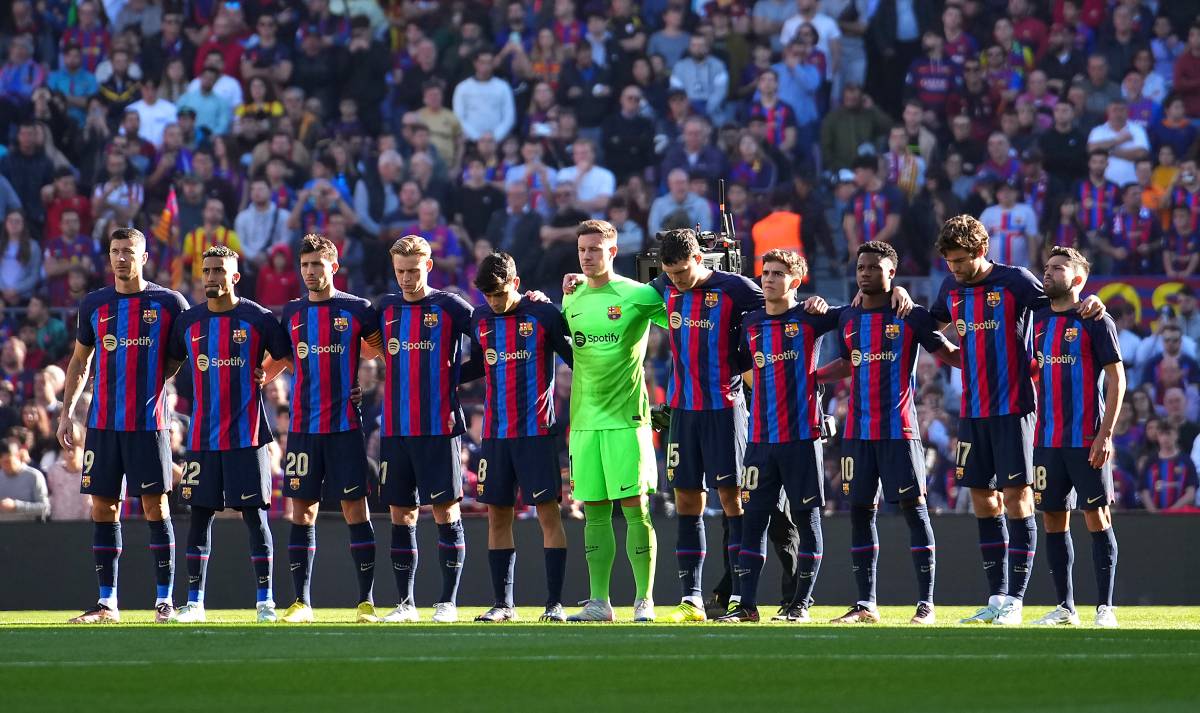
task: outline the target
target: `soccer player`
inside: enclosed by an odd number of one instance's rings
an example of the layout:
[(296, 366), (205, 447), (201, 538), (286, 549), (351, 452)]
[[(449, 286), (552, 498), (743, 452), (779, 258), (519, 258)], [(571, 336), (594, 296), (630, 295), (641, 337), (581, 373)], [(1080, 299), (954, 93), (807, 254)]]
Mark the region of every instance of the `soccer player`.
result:
[(386, 352), (383, 357), (385, 382), (380, 435), (380, 476), (382, 501), (389, 506), (392, 525), (391, 557), (400, 603), (383, 620), (390, 623), (418, 621), (414, 597), (415, 576), (418, 564), (417, 524), (420, 504), (430, 504), (438, 531), (438, 553), (442, 576), (442, 590), (432, 618), (435, 623), (457, 622), (456, 598), (465, 557), (465, 542), (459, 502), (462, 497), (461, 435), (466, 431), (466, 421), (457, 396), (462, 338), (469, 333), (472, 309), (461, 297), (429, 287), (429, 276), (433, 267), (432, 248), (424, 238), (412, 234), (398, 239), (389, 250), (399, 294), (386, 294), (379, 303), (379, 321)]
[(181, 501), (191, 506), (191, 520), (187, 543), (188, 603), (180, 609), (176, 620), (182, 623), (205, 622), (204, 590), (210, 551), (211, 527), (216, 511), (229, 507), (240, 511), (249, 533), (252, 564), (257, 582), (257, 621), (262, 624), (277, 621), (272, 594), (272, 539), (266, 517), (273, 486), (267, 445), (273, 440), (264, 412), (259, 381), (255, 374), (268, 354), (275, 360), (287, 359), (291, 352), (288, 334), (272, 314), (260, 305), (236, 295), (235, 288), (240, 278), (237, 254), (227, 246), (216, 245), (203, 252), (201, 272), (207, 302), (184, 311), (173, 327), (168, 350), (171, 360), (185, 363), (190, 371), (193, 394), (186, 455), (180, 493)]
[(568, 617), (570, 621), (613, 621), (609, 584), (617, 549), (612, 524), (613, 502), (619, 502), (627, 524), (626, 549), (635, 581), (634, 621), (655, 621), (652, 595), (657, 543), (646, 496), (657, 488), (657, 470), (644, 368), (650, 321), (667, 324), (662, 298), (654, 288), (614, 273), (614, 262), (618, 252), (616, 227), (605, 221), (589, 220), (577, 227), (578, 254), (585, 281), (564, 297), (563, 304), (574, 347), (569, 448), (573, 496), (584, 503), (585, 522), (584, 537), (590, 589), (589, 598), (581, 611)]
[(287, 552), (297, 599), (280, 618), (287, 623), (312, 623), (311, 583), (316, 547), (316, 517), (322, 496), (339, 499), (343, 515), (350, 531), (350, 551), (358, 580), (357, 622), (378, 622), (372, 598), (376, 545), (366, 500), (368, 464), (359, 411), (350, 394), (357, 382), (359, 357), (375, 358), (382, 350), (378, 316), (368, 301), (334, 289), (333, 280), (339, 269), (337, 246), (327, 238), (310, 233), (301, 240), (299, 249), (300, 271), (308, 292), (305, 297), (287, 303), (280, 319), (291, 340), (291, 354), (285, 365), (293, 370), (292, 400), (282, 495), (292, 498), (292, 523)]
[(933, 624), (936, 619), (933, 600), (935, 569), (935, 540), (925, 499), (926, 483), (925, 452), (918, 427), (915, 399), (915, 364), (921, 347), (945, 364), (958, 368), (958, 351), (940, 332), (928, 310), (917, 305), (902, 319), (890, 305), (889, 297), (899, 260), (893, 246), (876, 240), (863, 244), (857, 251), (857, 283), (862, 297), (861, 304), (843, 310), (838, 323), (838, 358), (818, 371), (821, 382), (851, 377), (841, 462), (842, 488), (851, 505), (851, 560), (860, 599), (846, 613), (831, 623), (876, 623), (881, 619), (876, 605), (876, 575), (879, 547), (876, 519), (880, 491), (887, 502), (899, 504), (909, 529), (911, 554), (918, 582), (918, 603), (911, 624)]
[(1092, 548), (1098, 600), (1094, 622), (1098, 627), (1118, 626), (1112, 602), (1117, 559), (1117, 542), (1108, 505), (1113, 502), (1112, 458), (1114, 454), (1112, 436), (1125, 391), (1125, 377), (1116, 325), (1108, 315), (1101, 321), (1080, 319), (1077, 308), (1091, 268), (1087, 260), (1073, 248), (1053, 247), (1044, 270), (1043, 285), (1051, 304), (1034, 313), (1034, 344), (1038, 373), (1038, 414), (1034, 456), (1035, 505), (1043, 512), (1049, 564), (1060, 605), (1033, 623), (1041, 625), (1078, 625), (1080, 621), (1074, 605), (1072, 575), (1074, 552), (1069, 527), (1069, 511), (1077, 505), (1083, 510), (1087, 528), (1092, 534)]
[(474, 310), (469, 335), (472, 340), (472, 359), (466, 366), (468, 379), (481, 368), (485, 382), (483, 437), (478, 469), (478, 500), (488, 506), (488, 557), (495, 602), (488, 611), (475, 618), (480, 622), (516, 621), (513, 590), (516, 555), (512, 529), (518, 484), (525, 502), (534, 506), (542, 529), (548, 594), (545, 609), (539, 621), (565, 621), (561, 600), (566, 558), (566, 537), (561, 518), (561, 481), (555, 432), (554, 393), (555, 353), (571, 366), (573, 359), (567, 325), (561, 313), (551, 304), (536, 301), (519, 293), (520, 279), (511, 255), (495, 252), (480, 261), (474, 284), (484, 295), (487, 304)]
[(138, 229), (120, 228), (110, 235), (109, 258), (115, 284), (87, 295), (80, 305), (76, 341), (66, 376), (62, 412), (56, 436), (65, 447), (73, 447), (74, 410), (88, 379), (89, 363), (96, 354), (93, 396), (87, 421), (81, 491), (92, 496), (93, 550), (99, 587), (98, 603), (70, 621), (77, 623), (119, 622), (117, 591), (118, 560), (122, 550), (120, 502), (127, 494), (140, 498), (149, 530), (156, 585), (155, 622), (164, 623), (175, 617), (172, 595), (174, 568), (174, 536), (166, 494), (173, 483), (169, 433), (170, 416), (165, 405), (163, 384), (171, 375), (165, 343), (177, 318), (188, 306), (181, 294), (147, 281), (142, 273), (147, 259), (145, 236)]
[[(721, 622), (756, 622), (760, 619), (757, 607), (758, 580), (766, 558), (766, 532), (772, 514), (785, 493), (800, 536), (794, 605), (798, 609), (793, 621), (810, 622), (811, 595), (822, 559), (823, 458), (820, 437), (821, 413), (817, 399), (815, 366), (820, 337), (836, 327), (842, 308), (811, 315), (797, 300), (796, 291), (807, 273), (807, 263), (798, 253), (774, 249), (764, 255), (762, 277), (765, 307), (751, 311), (744, 319), (740, 336), (741, 358), (752, 366), (753, 385), (749, 415), (749, 445), (745, 448), (742, 490), (745, 512), (736, 571), (740, 576), (740, 599), (731, 601), (727, 612), (715, 620)], [(720, 437), (712, 432), (709, 439)]]
[[(935, 245), (952, 274), (946, 278), (930, 311), (941, 328), (953, 323), (960, 342), (962, 393), (955, 477), (960, 486), (969, 488), (978, 525), (980, 548), (990, 595), (988, 603), (962, 623), (1021, 624), (1022, 600), (1030, 578), (1036, 545), (1036, 525), (1031, 485), (1033, 481), (1034, 397), (1030, 366), (1033, 311), (1048, 304), (1041, 285), (1028, 270), (988, 261), (989, 237), (984, 225), (969, 215), (959, 215), (944, 222)], [(1091, 296), (1078, 307), (1085, 319), (1104, 312), (1102, 303)], [(1010, 539), (1005, 515), (1015, 526)]]

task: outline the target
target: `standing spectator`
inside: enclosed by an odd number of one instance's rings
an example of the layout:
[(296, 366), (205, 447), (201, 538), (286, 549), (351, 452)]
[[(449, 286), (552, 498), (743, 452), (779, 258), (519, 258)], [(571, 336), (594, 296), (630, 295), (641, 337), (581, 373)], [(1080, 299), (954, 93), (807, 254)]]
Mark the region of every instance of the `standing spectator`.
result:
[(1051, 27), (1046, 51), (1038, 64), (1038, 68), (1044, 72), (1047, 78), (1047, 83), (1051, 90), (1060, 95), (1073, 83), (1076, 77), (1084, 74), (1086, 70), (1086, 62), (1080, 50), (1075, 46), (1071, 30), (1065, 24), (1057, 23)]
[(416, 224), (408, 226), (407, 233), (421, 236), (430, 244), (434, 266), (429, 275), (429, 286), (440, 289), (460, 284), (458, 279), (464, 264), (463, 252), (457, 234), (441, 220), (441, 210), (437, 201), (427, 197), (421, 201), (417, 208), (418, 219)]
[(1134, 18), (1127, 4), (1119, 4), (1112, 10), (1111, 21), (1112, 29), (1100, 41), (1098, 49), (1105, 57), (1108, 64), (1110, 78), (1115, 81), (1121, 81), (1132, 67), (1134, 55), (1140, 50), (1147, 47), (1143, 39), (1134, 32)]
[(780, 99), (796, 113), (797, 141), (793, 153), (802, 163), (811, 153), (813, 144), (817, 141), (819, 116), (817, 110), (817, 92), (821, 85), (823, 78), (817, 67), (809, 63), (801, 42), (793, 41), (786, 45), (783, 60), (772, 66), (779, 83), (778, 92)]
[(259, 272), (266, 264), (271, 250), (274, 246), (287, 244), (291, 239), (287, 227), (289, 211), (271, 202), (270, 188), (264, 177), (251, 181), (250, 192), (250, 204), (236, 216), (234, 223), (235, 232), (241, 245), (241, 254), (246, 263), (246, 268), (253, 272)]
[(582, 43), (576, 46), (574, 60), (564, 66), (560, 81), (559, 93), (564, 104), (573, 108), (578, 121), (580, 134), (596, 141), (600, 140), (602, 131), (601, 126), (608, 115), (612, 102), (612, 77), (611, 70), (597, 63), (589, 45)]
[(811, 26), (816, 32), (818, 39), (816, 47), (828, 60), (827, 73), (821, 79), (830, 80), (840, 72), (841, 60), (841, 33), (837, 20), (819, 11), (817, 0), (796, 0), (797, 13), (785, 21), (780, 31), (780, 43), (784, 46), (789, 45), (796, 36), (803, 25)]
[(979, 218), (990, 235), (988, 258), (994, 262), (1026, 268), (1036, 268), (1040, 249), (1037, 216), (1028, 204), (1017, 202), (1020, 192), (1016, 179), (998, 182), (995, 190), (998, 203), (985, 209)]
[(886, 172), (885, 179), (899, 188), (907, 200), (911, 201), (919, 189), (925, 185), (926, 165), (925, 159), (915, 153), (904, 125), (896, 125), (889, 133), (887, 143), (888, 150), (882, 157)]
[(0, 521), (12, 521), (45, 519), (50, 515), (51, 507), (45, 480), (42, 473), (25, 463), (21, 445), (14, 437), (7, 437), (0, 444)]
[(520, 182), (525, 184), (530, 208), (547, 218), (554, 213), (552, 197), (556, 180), (557, 172), (543, 162), (543, 146), (542, 141), (530, 135), (523, 140), (520, 151), (523, 162), (508, 169), (505, 175), (506, 183)]
[(54, 166), (44, 149), (38, 142), (38, 126), (32, 122), (23, 122), (18, 127), (15, 151), (10, 148), (9, 152), (0, 158), (0, 173), (9, 181), (16, 193), (26, 217), (35, 229), (39, 229), (45, 218), (45, 212), (41, 197), (42, 188), (53, 181)]
[(850, 168), (864, 145), (873, 145), (887, 134), (892, 124), (891, 118), (873, 104), (858, 84), (847, 84), (843, 89), (840, 106), (829, 113), (822, 122), (820, 142), (822, 158), (827, 169), (834, 172)]
[(243, 82), (259, 76), (271, 83), (276, 93), (282, 90), (288, 83), (293, 71), (292, 51), (289, 45), (281, 43), (277, 40), (278, 22), (274, 16), (264, 13), (255, 21), (255, 33), (245, 43), (245, 49), (240, 60), (240, 69)]
[(903, 93), (904, 77), (913, 60), (919, 56), (921, 49), (921, 37), (926, 30), (934, 26), (936, 9), (932, 0), (880, 0), (871, 21), (870, 31), (871, 43), (876, 51), (871, 58), (872, 76), (876, 83), (873, 93), (883, 107), (894, 115), (899, 113)]
[(1195, 341), (1200, 339), (1200, 311), (1196, 294), (1194, 289), (1190, 284), (1184, 283), (1174, 295), (1176, 310), (1180, 326), (1184, 336)]
[(208, 134), (224, 135), (231, 128), (233, 109), (228, 102), (213, 91), (219, 75), (218, 71), (211, 67), (205, 67), (200, 74), (198, 88), (189, 91), (179, 99), (177, 106), (181, 115), (185, 108), (194, 111), (196, 125)]
[(82, 268), (90, 277), (99, 273), (101, 265), (101, 249), (100, 242), (82, 230), (79, 213), (74, 209), (64, 209), (61, 215), (58, 233), (45, 241), (43, 263), (46, 286), (52, 303), (56, 306), (64, 304), (69, 292), (69, 274), (73, 268)]
[(49, 75), (47, 86), (53, 91), (61, 94), (67, 103), (68, 114), (78, 126), (82, 126), (86, 118), (86, 112), (88, 100), (99, 92), (99, 85), (93, 73), (84, 68), (82, 50), (78, 45), (69, 45), (64, 47), (61, 68)]
[(636, 85), (630, 84), (621, 91), (618, 112), (610, 115), (604, 120), (603, 133), (605, 164), (613, 173), (618, 183), (622, 183), (634, 174), (645, 174), (654, 164), (654, 124), (641, 110), (643, 91)]
[(879, 175), (878, 157), (871, 155), (864, 155), (856, 159), (853, 166), (855, 192), (851, 198), (843, 216), (842, 223), (849, 255), (854, 259), (859, 245), (871, 241), (894, 242), (898, 236), (905, 207), (904, 197), (896, 187), (885, 182)]
[(1164, 113), (1158, 121), (1151, 124), (1149, 132), (1152, 145), (1156, 153), (1164, 146), (1170, 146), (1175, 156), (1185, 156), (1196, 140), (1199, 132), (1187, 117), (1184, 99), (1179, 94), (1171, 94), (1164, 103)]
[(1179, 435), (1177, 426), (1165, 421), (1158, 421), (1156, 456), (1150, 459), (1142, 470), (1138, 495), (1141, 506), (1149, 512), (1176, 510), (1193, 507), (1198, 483), (1196, 469), (1188, 454), (1181, 452), (1178, 441)]
[(560, 170), (557, 175), (558, 186), (567, 183), (573, 185), (575, 194), (575, 204), (578, 209), (589, 214), (594, 218), (602, 219), (609, 200), (616, 188), (615, 178), (611, 171), (595, 164), (595, 145), (584, 137), (575, 141), (572, 147), (573, 165)]
[(1092, 129), (1088, 137), (1088, 148), (1089, 154), (1096, 151), (1107, 151), (1109, 158), (1105, 174), (1106, 179), (1120, 186), (1136, 182), (1135, 161), (1149, 155), (1150, 144), (1144, 128), (1129, 121), (1129, 108), (1124, 99), (1116, 98), (1109, 103), (1107, 122)]
[(84, 429), (78, 424), (72, 424), (72, 446), (63, 447), (53, 465), (46, 471), (45, 478), (48, 490), (50, 510), (55, 521), (87, 520), (91, 518), (91, 496), (79, 493), (79, 484), (83, 468), (83, 447)]
[(271, 309), (280, 308), (289, 301), (300, 297), (300, 284), (291, 250), (287, 244), (276, 244), (269, 249), (266, 260), (257, 274), (255, 300), (260, 304)]
[(144, 202), (144, 194), (142, 185), (131, 177), (127, 159), (123, 153), (113, 150), (105, 156), (104, 170), (98, 178), (92, 196), (92, 213), (95, 218), (94, 231), (102, 238), (106, 238), (111, 230), (121, 227), (131, 227)]
[(728, 115), (725, 105), (729, 87), (729, 76), (725, 63), (710, 54), (709, 40), (700, 34), (690, 37), (688, 48), (688, 55), (675, 64), (671, 72), (671, 86), (682, 90), (686, 93), (693, 110), (708, 117), (712, 123), (718, 125), (724, 122)]
[(461, 124), (466, 138), (471, 141), (477, 141), (484, 133), (490, 133), (496, 140), (502, 140), (511, 132), (515, 124), (515, 107), (512, 89), (507, 82), (493, 76), (494, 51), (482, 49), (473, 56), (474, 75), (460, 82), (453, 94), (453, 111)]
[(1140, 185), (1129, 183), (1122, 192), (1122, 203), (1112, 216), (1110, 229), (1100, 237), (1095, 246), (1106, 258), (1100, 261), (1105, 273), (1118, 275), (1160, 274), (1161, 264), (1157, 258), (1161, 247), (1158, 217), (1142, 205)]
[(447, 210), (449, 222), (453, 225), (462, 229), (467, 239), (473, 242), (483, 237), (494, 213), (500, 211), (505, 203), (505, 197), (498, 188), (486, 180), (486, 169), (482, 159), (478, 155), (468, 156), (466, 163), (466, 176), (461, 185), (452, 190), (450, 205)]
[[(242, 104), (244, 99), (243, 87), (240, 81), (225, 73), (222, 56), (219, 51), (212, 50), (204, 58), (204, 66), (199, 74), (188, 82), (184, 93), (199, 91), (204, 68), (209, 68), (216, 72), (217, 77), (212, 89), (213, 93), (225, 100), (231, 109)], [(179, 106), (179, 98), (174, 101)]]
[(757, 82), (757, 95), (750, 103), (746, 116), (747, 120), (761, 119), (764, 124), (766, 142), (785, 156), (792, 156), (796, 148), (799, 128), (795, 109), (781, 99), (779, 95), (779, 74), (772, 68), (768, 68), (759, 75)]
[(206, 199), (203, 210), (203, 221), (201, 225), (187, 234), (184, 239), (182, 251), (182, 263), (185, 273), (190, 270), (190, 279), (193, 287), (203, 280), (203, 253), (210, 247), (217, 245), (225, 245), (241, 256), (242, 248), (237, 232), (224, 227), (225, 213), (224, 205), (219, 199), (211, 197)]
[(33, 292), (41, 278), (41, 264), (42, 258), (39, 244), (31, 238), (24, 216), (20, 211), (13, 210), (4, 216), (3, 239), (0, 243), (0, 297), (4, 303), (11, 307), (23, 304)]
[(1083, 127), (1096, 126), (1105, 120), (1107, 111), (1110, 105), (1121, 97), (1121, 90), (1119, 84), (1110, 78), (1108, 62), (1103, 55), (1094, 54), (1088, 57), (1086, 68), (1086, 78), (1081, 82), (1074, 83), (1073, 86), (1082, 87), (1085, 93), (1082, 116), (1080, 122)]
[[(90, 200), (78, 192), (78, 183), (74, 173), (69, 167), (55, 170), (53, 184), (43, 191), (43, 202), (46, 206), (46, 221), (44, 236), (51, 239), (62, 234), (60, 222), (62, 213), (68, 210), (76, 211), (79, 221), (79, 232), (91, 235), (93, 223)], [(5, 202), (0, 199), (0, 206)]]
[(1194, 156), (1189, 156), (1180, 161), (1178, 177), (1176, 185), (1170, 192), (1169, 207), (1184, 207), (1188, 209), (1191, 217), (1190, 231), (1194, 232), (1200, 228), (1200, 173), (1197, 160)]
[(416, 111), (416, 118), (429, 129), (431, 143), (449, 170), (456, 172), (462, 157), (464, 138), (463, 127), (455, 113), (444, 107), (443, 103), (444, 99), (445, 83), (439, 78), (433, 78), (422, 84), (422, 107)]
[[(663, 57), (667, 67), (673, 67), (687, 52), (689, 48), (691, 35), (683, 28), (684, 11), (681, 5), (670, 4), (663, 12), (663, 28), (653, 33), (650, 37), (646, 51), (648, 55), (659, 55)], [(759, 6), (765, 3), (757, 2), (754, 11), (756, 15), (755, 19), (757, 25)], [(781, 4), (790, 5), (790, 0), (781, 0)], [(779, 4), (768, 2), (767, 5)]]
[(973, 131), (972, 138), (981, 142), (986, 140), (995, 127), (1002, 99), (989, 85), (985, 80), (983, 66), (978, 58), (969, 58), (963, 65), (963, 84), (961, 90), (948, 99), (946, 108), (948, 116), (955, 117), (961, 115), (969, 117)]
[(145, 77), (140, 84), (141, 98), (129, 105), (127, 110), (135, 111), (139, 118), (139, 126), (138, 137), (151, 143), (155, 149), (161, 149), (164, 129), (177, 121), (177, 108), (173, 103), (160, 97), (158, 91), (158, 80), (154, 77)]
[(342, 99), (354, 99), (367, 132), (373, 135), (379, 132), (381, 124), (380, 108), (387, 91), (386, 84), (379, 79), (386, 76), (390, 65), (386, 48), (379, 42), (372, 39), (370, 21), (365, 15), (355, 15), (351, 20), (351, 38), (346, 47), (338, 53), (339, 79)]
[(91, 0), (77, 4), (77, 22), (75, 26), (64, 31), (60, 38), (60, 49), (73, 45), (80, 47), (83, 55), (83, 67), (90, 72), (95, 72), (100, 63), (108, 57), (111, 38), (108, 30), (101, 21), (96, 3)]
[(211, 53), (217, 53), (221, 55), (222, 61), (221, 73), (228, 75), (240, 81), (242, 64), (241, 62), (245, 49), (243, 44), (235, 34), (235, 28), (229, 15), (225, 13), (218, 13), (211, 23), (211, 35), (199, 46), (196, 59), (193, 63), (193, 70), (194, 74), (200, 74), (204, 66), (209, 66), (205, 58)]
[(110, 125), (119, 123), (125, 111), (140, 95), (140, 83), (133, 73), (132, 58), (128, 50), (123, 47), (117, 47), (112, 51), (111, 66), (111, 75), (101, 82), (97, 95), (106, 108)]
[(1119, 200), (1119, 188), (1106, 178), (1108, 159), (1108, 150), (1098, 149), (1089, 152), (1087, 162), (1087, 176), (1075, 186), (1073, 192), (1079, 199), (1081, 210), (1081, 222), (1090, 245), (1096, 245), (1101, 231), (1109, 225)]
[(665, 229), (664, 224), (669, 224), (673, 227), (684, 227), (693, 228), (698, 226), (701, 231), (713, 230), (712, 215), (707, 201), (689, 190), (689, 173), (680, 167), (671, 170), (667, 176), (667, 193), (655, 199), (651, 206), (647, 225), (648, 233), (652, 236)]
[(942, 126), (946, 106), (950, 95), (961, 88), (962, 78), (960, 66), (947, 59), (944, 54), (944, 38), (933, 29), (925, 31), (922, 41), (925, 56), (912, 61), (905, 79), (906, 92), (909, 96), (918, 100), (925, 111), (924, 122), (931, 126)]
[(541, 214), (531, 208), (529, 200), (529, 188), (524, 180), (508, 182), (505, 188), (505, 206), (503, 210), (492, 213), (485, 234), (486, 239), (495, 251), (509, 253), (523, 270), (535, 275), (541, 251), (540, 233), (543, 222)]
[(1162, 264), (1166, 277), (1174, 279), (1184, 279), (1194, 277), (1200, 264), (1200, 237), (1193, 227), (1196, 218), (1186, 205), (1180, 204), (1172, 208), (1171, 213), (1172, 224), (1164, 235), (1162, 249)]
[(1156, 334), (1143, 340), (1138, 349), (1138, 362), (1141, 366), (1140, 385), (1154, 386), (1163, 383), (1162, 372), (1164, 362), (1169, 360), (1178, 368), (1185, 383), (1191, 385), (1200, 385), (1200, 364), (1193, 355), (1196, 348), (1196, 342), (1186, 343), (1181, 327), (1173, 321), (1160, 320), (1161, 326)]

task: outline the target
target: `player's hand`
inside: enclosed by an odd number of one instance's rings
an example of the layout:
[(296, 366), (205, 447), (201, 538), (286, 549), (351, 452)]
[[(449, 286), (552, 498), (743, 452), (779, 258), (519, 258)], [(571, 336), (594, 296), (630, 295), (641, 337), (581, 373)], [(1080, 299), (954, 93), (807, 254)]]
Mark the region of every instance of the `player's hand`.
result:
[(550, 298), (543, 292), (539, 290), (530, 290), (525, 293), (525, 297), (534, 302), (547, 303), (551, 303)]
[(74, 448), (73, 435), (73, 430), (74, 420), (64, 409), (64, 415), (60, 418), (57, 433), (57, 440), (64, 449)]
[(1089, 462), (1092, 467), (1098, 469), (1102, 468), (1109, 460), (1113, 454), (1113, 443), (1111, 437), (1095, 438), (1089, 454)]
[(568, 273), (563, 277), (562, 289), (565, 295), (568, 295), (573, 293), (578, 285), (585, 281), (584, 275), (577, 273)]
[(362, 391), (361, 386), (355, 385), (350, 392), (350, 400), (357, 406), (361, 405), (362, 399)]
[(821, 296), (811, 296), (805, 300), (802, 304), (805, 311), (811, 314), (823, 315), (828, 312), (829, 306), (827, 302)]
[(264, 386), (266, 382), (266, 372), (261, 368), (256, 368), (253, 373), (253, 377), (256, 384), (260, 386)]
[(902, 286), (895, 285), (892, 290), (891, 305), (898, 316), (902, 318), (911, 313), (914, 303), (909, 293)]
[(661, 432), (668, 430), (670, 425), (671, 415), (671, 409), (669, 405), (665, 404), (660, 404), (651, 408), (650, 413), (651, 424), (654, 431)]
[(1085, 319), (1089, 318), (1099, 320), (1103, 318), (1107, 313), (1104, 303), (1096, 295), (1090, 295), (1082, 301), (1078, 309), (1081, 317)]

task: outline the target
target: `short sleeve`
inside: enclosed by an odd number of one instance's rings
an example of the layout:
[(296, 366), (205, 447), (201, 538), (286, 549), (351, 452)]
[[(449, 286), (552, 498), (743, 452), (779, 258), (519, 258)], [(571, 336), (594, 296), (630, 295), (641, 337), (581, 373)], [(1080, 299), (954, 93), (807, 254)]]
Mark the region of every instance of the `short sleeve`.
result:
[(1087, 325), (1091, 332), (1091, 341), (1093, 350), (1098, 363), (1105, 366), (1122, 362), (1119, 337), (1115, 323), (1112, 317), (1106, 314), (1101, 321), (1091, 320), (1081, 320)]
[(263, 333), (265, 349), (274, 359), (286, 359), (291, 357), (291, 345), (288, 333), (284, 326), (270, 314), (264, 312), (259, 319), (259, 327)]
[(82, 345), (88, 347), (93, 347), (96, 341), (95, 332), (91, 320), (91, 316), (95, 308), (93, 301), (85, 299), (77, 315), (77, 331), (76, 340)]
[(837, 358), (846, 359), (850, 359), (850, 351), (843, 336), (847, 322), (852, 318), (852, 314), (850, 310), (844, 310), (840, 316), (838, 322), (835, 332)]
[(838, 307), (830, 307), (828, 311), (823, 315), (815, 315), (809, 314), (808, 317), (814, 328), (815, 336), (820, 336), (836, 329), (840, 323), (841, 317), (847, 310), (848, 306), (840, 306)]
[(362, 325), (360, 336), (363, 339), (368, 339), (374, 336), (380, 332), (380, 319), (378, 311), (369, 302), (364, 302), (359, 305), (356, 311), (358, 318)]
[(167, 353), (170, 358), (177, 361), (182, 361), (186, 359), (187, 353), (184, 344), (185, 333), (189, 322), (181, 319), (176, 321), (172, 327), (171, 333), (168, 342), (168, 348)]
[(929, 310), (931, 316), (937, 324), (947, 324), (951, 322), (951, 315), (947, 306), (948, 297), (952, 278), (946, 277), (943, 281), (936, 298)]
[(925, 308), (919, 305), (915, 307), (905, 320), (914, 329), (918, 343), (929, 353), (933, 353), (945, 348), (948, 344), (946, 337), (939, 331), (930, 312)]
[(1022, 307), (1033, 311), (1049, 305), (1049, 301), (1045, 294), (1042, 284), (1028, 269), (1021, 267), (1012, 268), (1007, 284), (1017, 296)]
[(743, 315), (757, 309), (762, 308), (765, 304), (765, 299), (761, 287), (746, 277), (738, 275), (733, 278), (737, 285), (733, 293), (736, 310)]

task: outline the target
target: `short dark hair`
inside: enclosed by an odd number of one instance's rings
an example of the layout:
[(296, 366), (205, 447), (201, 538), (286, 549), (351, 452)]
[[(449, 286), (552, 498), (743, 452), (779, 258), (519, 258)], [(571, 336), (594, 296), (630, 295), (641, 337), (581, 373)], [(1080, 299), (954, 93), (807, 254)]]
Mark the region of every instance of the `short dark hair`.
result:
[(146, 239), (144, 233), (135, 228), (116, 228), (110, 235), (110, 241), (117, 240), (128, 240), (135, 243), (141, 243), (144, 247), (146, 244)]
[(660, 234), (660, 256), (662, 264), (667, 265), (681, 262), (701, 252), (697, 232), (690, 228), (680, 228), (665, 231)]
[(879, 169), (879, 160), (877, 155), (873, 154), (864, 154), (856, 157), (851, 165), (852, 170), (867, 169), (877, 173)]
[(1105, 149), (1092, 149), (1092, 150), (1088, 152), (1088, 156), (1089, 162), (1092, 157), (1098, 155), (1102, 155), (1107, 159), (1109, 156), (1109, 152)]
[(495, 292), (517, 277), (516, 265), (511, 255), (503, 252), (496, 252), (487, 256), (480, 261), (474, 283), (475, 287), (485, 294)]
[(894, 266), (899, 266), (899, 261), (898, 254), (894, 247), (890, 244), (882, 241), (869, 241), (861, 245), (857, 251), (857, 255), (870, 254), (876, 254), (883, 258), (890, 259)]
[(785, 266), (788, 274), (792, 277), (804, 280), (808, 273), (808, 268), (806, 259), (799, 253), (791, 250), (777, 249), (772, 249), (763, 255), (762, 261), (764, 265), (768, 262), (776, 262)]
[[(598, 234), (605, 240), (616, 240), (618, 236), (618, 231), (612, 224), (607, 221), (601, 220), (588, 220), (583, 222), (577, 227), (576, 232), (577, 237), (581, 237), (585, 235)], [(621, 207), (628, 208), (623, 197), (619, 199), (621, 203)], [(609, 208), (614, 207), (618, 199), (614, 198), (610, 203)]]
[(939, 253), (944, 256), (949, 251), (957, 249), (963, 250), (972, 255), (986, 253), (989, 243), (989, 236), (986, 229), (979, 220), (970, 215), (962, 214), (948, 219), (943, 225), (939, 232), (935, 246)]
[(1058, 257), (1062, 257), (1066, 258), (1068, 263), (1085, 274), (1090, 274), (1091, 264), (1084, 255), (1074, 248), (1061, 246), (1053, 246), (1050, 251), (1048, 258)]
[(226, 245), (219, 244), (211, 246), (205, 250), (202, 256), (204, 258), (238, 259), (238, 254)]
[(307, 254), (318, 253), (322, 259), (327, 259), (331, 262), (337, 262), (338, 258), (338, 251), (336, 245), (326, 237), (322, 235), (310, 233), (303, 236), (299, 245), (299, 255), (302, 256)]

